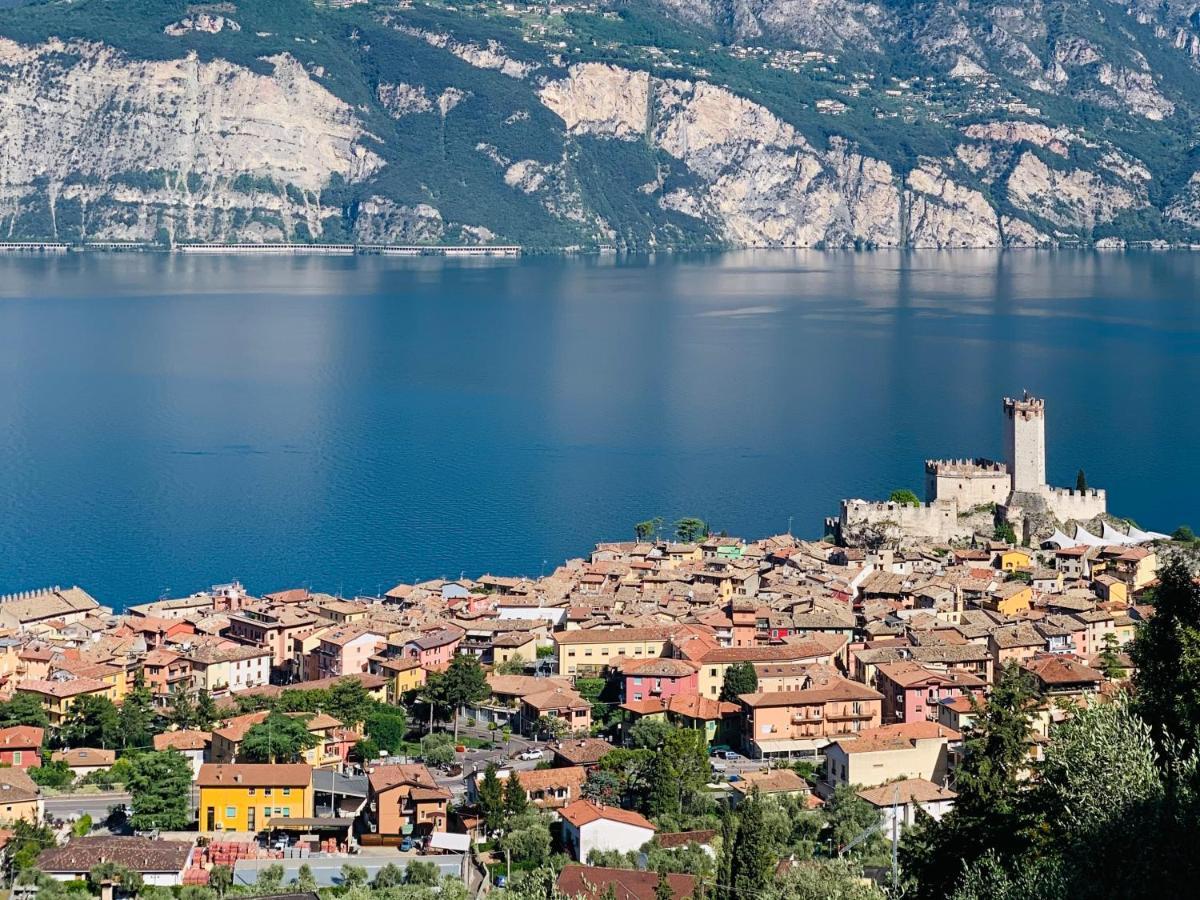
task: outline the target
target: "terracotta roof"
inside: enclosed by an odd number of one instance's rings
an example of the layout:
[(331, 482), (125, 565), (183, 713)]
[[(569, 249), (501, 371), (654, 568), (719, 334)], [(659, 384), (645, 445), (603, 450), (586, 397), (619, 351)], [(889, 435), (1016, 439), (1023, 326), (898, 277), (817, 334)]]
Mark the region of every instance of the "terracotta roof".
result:
[(181, 873), (189, 863), (194, 846), (194, 842), (117, 836), (73, 837), (65, 846), (46, 849), (37, 857), (36, 866), (42, 872), (70, 874), (86, 873), (99, 863), (110, 862), (141, 873)]
[[(557, 889), (564, 896), (594, 900), (604, 897), (611, 897), (615, 900), (654, 900), (660, 875), (651, 871), (603, 868), (572, 864), (564, 868), (557, 879)], [(682, 874), (671, 874), (667, 876), (672, 896), (678, 900), (691, 897), (695, 890), (695, 876)]]
[(622, 674), (627, 676), (654, 677), (685, 677), (696, 674), (697, 670), (696, 666), (685, 661), (666, 658), (650, 658), (648, 659), (633, 659), (625, 660), (619, 667)]
[(1102, 673), (1074, 660), (1060, 656), (1037, 657), (1022, 664), (1023, 668), (1035, 675), (1046, 686), (1061, 686), (1085, 684), (1097, 684), (1105, 680)]
[(596, 628), (558, 633), (553, 636), (557, 644), (616, 643), (640, 641), (667, 641), (679, 628), (672, 626), (663, 626), (659, 627), (629, 628)]
[(703, 845), (709, 845), (718, 833), (715, 829), (682, 832), (660, 833), (656, 836), (656, 841), (660, 848), (671, 849), (687, 846), (692, 843)]
[(309, 787), (312, 779), (312, 768), (306, 764), (210, 764), (202, 765), (195, 784), (202, 787)]
[(792, 769), (778, 769), (770, 771), (750, 772), (743, 773), (741, 780), (730, 785), (735, 791), (745, 794), (756, 788), (763, 794), (811, 792), (810, 784)]
[(30, 726), (14, 726), (0, 729), (0, 746), (15, 749), (37, 748), (41, 746), (45, 733), (43, 728)]
[(955, 741), (961, 739), (961, 734), (953, 729), (935, 722), (926, 721), (882, 726), (860, 731), (856, 737), (850, 736), (838, 739), (835, 743), (846, 753), (861, 753), (911, 749), (917, 740), (936, 739)]
[(900, 803), (926, 803), (956, 799), (957, 795), (954, 791), (939, 786), (927, 780), (918, 778), (910, 778), (858, 791), (858, 796), (878, 807), (887, 807), (892, 805), (898, 797)]
[(693, 719), (705, 721), (714, 721), (730, 715), (737, 715), (740, 711), (740, 707), (734, 703), (715, 700), (694, 694), (677, 694), (672, 696), (667, 700), (666, 709), (670, 712)]
[(795, 691), (758, 692), (741, 695), (739, 698), (743, 704), (752, 708), (792, 706), (837, 701), (864, 700), (882, 700), (883, 695), (866, 685), (843, 678), (821, 686)]
[(52, 761), (65, 761), (69, 766), (74, 767), (112, 766), (115, 761), (115, 751), (96, 748), (74, 748), (74, 749), (55, 751), (51, 757)]
[(604, 756), (616, 748), (603, 739), (587, 737), (560, 741), (551, 746), (553, 753), (576, 765), (580, 765), (596, 763)]
[(577, 828), (601, 819), (655, 831), (656, 827), (648, 820), (636, 812), (615, 807), (602, 805), (582, 798), (560, 809), (560, 817)]
[(447, 799), (451, 796), (450, 792), (440, 787), (427, 767), (422, 764), (409, 764), (405, 765), (388, 765), (380, 766), (371, 771), (368, 777), (370, 788), (376, 795), (399, 788), (415, 799)]
[(153, 737), (153, 746), (156, 751), (175, 749), (180, 751), (191, 750), (203, 750), (211, 741), (211, 733), (203, 731), (185, 729), (158, 734)]

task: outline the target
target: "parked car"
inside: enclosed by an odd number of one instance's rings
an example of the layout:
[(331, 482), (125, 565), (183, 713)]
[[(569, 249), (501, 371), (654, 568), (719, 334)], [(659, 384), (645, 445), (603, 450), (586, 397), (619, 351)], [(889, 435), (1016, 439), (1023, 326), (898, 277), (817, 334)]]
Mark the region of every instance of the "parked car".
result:
[(543, 750), (536, 748), (530, 748), (523, 751), (519, 754), (518, 758), (522, 760), (541, 760), (544, 754)]
[(713, 772), (718, 774), (722, 774), (727, 771), (727, 767), (724, 763), (716, 762), (712, 762), (711, 767)]
[(414, 843), (412, 839), (406, 837), (401, 841), (400, 848), (400, 852), (408, 852), (413, 849)]
[(713, 745), (710, 749), (710, 753), (712, 756), (721, 757), (732, 748), (727, 745), (719, 744), (721, 745)]
[(724, 752), (723, 757), (726, 760), (737, 760), (741, 758), (739, 754), (731, 750)]
[(730, 783), (734, 783), (738, 782), (742, 780), (740, 776), (736, 774), (732, 774), (728, 776), (727, 781)]

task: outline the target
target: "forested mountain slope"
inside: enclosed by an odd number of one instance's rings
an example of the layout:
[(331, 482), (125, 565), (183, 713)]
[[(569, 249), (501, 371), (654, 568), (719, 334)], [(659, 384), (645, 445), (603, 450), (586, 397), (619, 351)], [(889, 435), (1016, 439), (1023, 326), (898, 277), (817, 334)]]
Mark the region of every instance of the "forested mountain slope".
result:
[(372, 243), (518, 243), (528, 247), (869, 246), (968, 247), (1200, 240), (1197, 122), (1200, 112), (1200, 2), (1132, 0), (929, 0), (654, 0), (556, 4), (274, 0), (190, 4), (173, 0), (0, 0), (0, 240), (353, 241)]

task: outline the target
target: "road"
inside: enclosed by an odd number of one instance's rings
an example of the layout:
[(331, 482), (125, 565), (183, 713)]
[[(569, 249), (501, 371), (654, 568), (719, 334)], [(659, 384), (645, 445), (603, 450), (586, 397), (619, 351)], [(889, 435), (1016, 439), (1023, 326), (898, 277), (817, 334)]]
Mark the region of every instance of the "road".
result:
[(125, 792), (105, 792), (103, 793), (78, 793), (70, 795), (49, 796), (44, 799), (45, 813), (48, 818), (67, 819), (81, 816), (85, 814), (90, 815), (93, 820), (97, 822), (107, 817), (110, 808), (115, 805), (129, 803), (130, 795)]

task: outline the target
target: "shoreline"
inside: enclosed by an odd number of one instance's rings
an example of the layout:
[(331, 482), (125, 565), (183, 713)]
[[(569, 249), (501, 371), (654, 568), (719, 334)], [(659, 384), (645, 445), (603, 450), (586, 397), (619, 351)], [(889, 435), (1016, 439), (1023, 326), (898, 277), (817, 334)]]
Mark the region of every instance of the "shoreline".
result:
[(1156, 240), (1138, 240), (1115, 243), (1065, 242), (1051, 245), (1011, 247), (825, 247), (802, 245), (767, 246), (763, 245), (692, 247), (641, 249), (622, 249), (609, 246), (592, 248), (564, 247), (533, 249), (514, 244), (476, 245), (415, 245), (276, 243), (272, 244), (204, 243), (177, 244), (169, 247), (152, 243), (109, 241), (76, 243), (51, 241), (0, 241), (0, 255), (52, 255), (76, 253), (150, 253), (176, 255), (346, 256), (453, 257), (482, 258), (514, 258), (524, 256), (577, 256), (588, 257), (692, 254), (697, 252), (786, 251), (845, 252), (856, 253), (931, 252), (967, 253), (976, 252), (1071, 252), (1088, 251), (1106, 253), (1133, 252), (1200, 252), (1200, 243), (1172, 243)]

